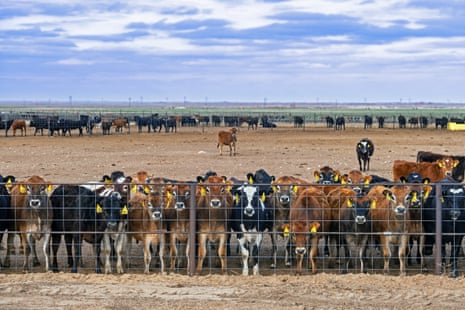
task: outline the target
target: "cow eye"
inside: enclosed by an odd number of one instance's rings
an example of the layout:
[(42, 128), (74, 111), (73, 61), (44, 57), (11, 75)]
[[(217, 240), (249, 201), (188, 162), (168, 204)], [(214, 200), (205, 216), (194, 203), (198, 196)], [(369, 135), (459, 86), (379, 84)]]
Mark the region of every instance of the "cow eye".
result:
[(184, 196), (187, 197), (191, 194), (189, 193), (191, 192), (187, 191), (185, 193), (184, 191)]

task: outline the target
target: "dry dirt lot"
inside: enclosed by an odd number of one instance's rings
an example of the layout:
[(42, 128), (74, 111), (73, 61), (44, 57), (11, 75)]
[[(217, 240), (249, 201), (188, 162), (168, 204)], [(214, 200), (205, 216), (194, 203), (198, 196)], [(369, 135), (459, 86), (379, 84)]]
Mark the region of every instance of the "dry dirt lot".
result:
[[(354, 147), (360, 138), (368, 137), (376, 144), (370, 173), (390, 178), (393, 159), (405, 159), (414, 161), (418, 150), (429, 150), (442, 153), (464, 155), (463, 145), (465, 133), (431, 129), (370, 129), (354, 128), (349, 126), (344, 132), (321, 127), (301, 129), (281, 126), (273, 130), (261, 128), (257, 131), (239, 130), (236, 156), (218, 156), (216, 149), (216, 128), (179, 128), (177, 133), (114, 134), (104, 137), (99, 132), (92, 136), (79, 137), (75, 134), (71, 137), (32, 136), (30, 129), (27, 137), (0, 137), (1, 142), (0, 174), (13, 175), (20, 179), (36, 174), (56, 183), (75, 183), (99, 180), (102, 175), (118, 170), (131, 174), (143, 169), (154, 175), (180, 180), (191, 180), (211, 169), (222, 175), (244, 178), (247, 173), (263, 168), (274, 176), (293, 175), (313, 181), (313, 171), (326, 164), (343, 172), (358, 168)], [(380, 308), (401, 309), (462, 309), (465, 298), (465, 281), (462, 271), (458, 279), (449, 279), (446, 275), (416, 274), (404, 277), (375, 274), (360, 275), (356, 273), (345, 275), (324, 272), (314, 275), (296, 276), (292, 274), (252, 276), (228, 275), (205, 275), (192, 277), (177, 274), (161, 275), (155, 272), (150, 275), (129, 272), (123, 275), (96, 275), (91, 272), (71, 274), (66, 271), (56, 274), (47, 274), (40, 271), (26, 274), (0, 271), (0, 309), (85, 309), (89, 308), (108, 309), (184, 309), (188, 308), (207, 309), (317, 309)], [(5, 251), (0, 250), (0, 255), (4, 257)]]

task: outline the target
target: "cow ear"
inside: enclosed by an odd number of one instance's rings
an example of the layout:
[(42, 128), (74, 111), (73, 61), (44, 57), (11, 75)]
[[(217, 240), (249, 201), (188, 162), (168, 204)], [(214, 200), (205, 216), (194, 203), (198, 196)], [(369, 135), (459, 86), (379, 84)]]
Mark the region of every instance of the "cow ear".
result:
[(407, 179), (403, 176), (401, 176), (400, 179), (401, 183), (407, 183)]
[(316, 182), (319, 182), (320, 178), (320, 175), (318, 171), (316, 169), (314, 172), (314, 177)]
[(337, 170), (334, 175), (334, 181), (335, 183), (339, 182), (339, 174), (340, 174)]
[(203, 177), (201, 176), (197, 176), (197, 182), (199, 183), (203, 183), (205, 181)]
[(376, 201), (374, 198), (371, 202), (370, 207), (372, 209), (376, 209)]
[(247, 175), (247, 179), (249, 184), (253, 184), (254, 182), (254, 178), (252, 173), (248, 173)]
[(424, 186), (423, 189), (423, 201), (426, 201), (429, 196), (429, 194), (430, 194), (432, 190), (432, 186)]
[(271, 176), (271, 183), (275, 182), (276, 180), (275, 176)]
[(411, 201), (414, 202), (418, 202), (418, 192), (416, 191), (412, 191), (411, 194)]
[(347, 202), (347, 207), (352, 208), (353, 206), (352, 200), (349, 198), (345, 201)]

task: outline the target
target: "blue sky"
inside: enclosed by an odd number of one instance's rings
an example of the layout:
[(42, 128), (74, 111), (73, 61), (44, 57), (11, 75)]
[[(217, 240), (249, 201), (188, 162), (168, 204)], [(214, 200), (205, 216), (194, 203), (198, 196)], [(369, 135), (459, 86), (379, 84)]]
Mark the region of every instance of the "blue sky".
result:
[(122, 2), (101, 0), (3, 0), (0, 4), (0, 100), (68, 101), (71, 95), (73, 101), (214, 102), (227, 101), (250, 102), (419, 102), (465, 102), (465, 0), (416, 1), (400, 0), (331, 1), (309, 0), (284, 1), (276, 0), (261, 1), (167, 0), (135, 0)]

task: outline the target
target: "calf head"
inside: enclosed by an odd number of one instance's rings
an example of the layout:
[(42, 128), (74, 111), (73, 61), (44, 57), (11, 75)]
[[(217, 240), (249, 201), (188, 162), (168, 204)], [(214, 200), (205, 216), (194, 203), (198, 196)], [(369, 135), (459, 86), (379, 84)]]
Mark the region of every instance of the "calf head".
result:
[(453, 173), (454, 168), (458, 166), (459, 162), (459, 161), (455, 159), (455, 160), (451, 157), (445, 157), (441, 159), (436, 161), (436, 162), (438, 166), (443, 172), (443, 177), (451, 177)]
[(49, 200), (48, 195), (52, 190), (52, 185), (47, 183), (44, 179), (38, 176), (32, 176), (24, 183), (18, 183), (19, 191), (20, 195), (26, 195), (27, 199), (26, 200), (28, 206), (32, 209), (48, 208), (49, 204)]
[(460, 186), (455, 186), (447, 187), (442, 193), (442, 209), (446, 220), (451, 220), (455, 222), (460, 219), (463, 220), (465, 219), (465, 192), (464, 187), (459, 185)]
[(360, 195), (356, 197), (351, 197), (347, 198), (347, 199), (342, 207), (343, 208), (349, 208), (353, 213), (354, 219), (356, 224), (361, 225), (365, 224), (368, 221), (369, 211), (372, 205), (372, 200), (365, 196)]
[(106, 197), (102, 197), (100, 201), (97, 203), (96, 212), (98, 214), (104, 219), (107, 225), (107, 230), (113, 231), (117, 229), (119, 220), (127, 218), (128, 212), (126, 203), (123, 203), (121, 194), (118, 192), (114, 192)]
[(249, 184), (245, 184), (241, 187), (240, 192), (236, 193), (235, 205), (241, 208), (243, 215), (250, 218), (254, 216), (257, 208), (261, 208), (261, 211), (265, 209), (264, 202), (265, 196), (260, 197), (257, 187)]
[(230, 207), (232, 202), (232, 196), (230, 191), (231, 185), (227, 182), (227, 178), (223, 176), (210, 176), (205, 180), (200, 175), (197, 179), (198, 183), (197, 189), (197, 193), (200, 198), (206, 199), (207, 205), (212, 208)]
[(295, 197), (299, 187), (295, 184), (291, 184), (294, 182), (293, 178), (284, 176), (276, 179), (272, 176), (272, 189), (274, 196), (278, 199), (279, 203), (282, 207), (286, 207), (289, 208), (292, 200)]
[(328, 166), (323, 166), (319, 171), (317, 170), (314, 171), (314, 176), (316, 183), (323, 184), (329, 184), (340, 183), (340, 173), (332, 168)]

